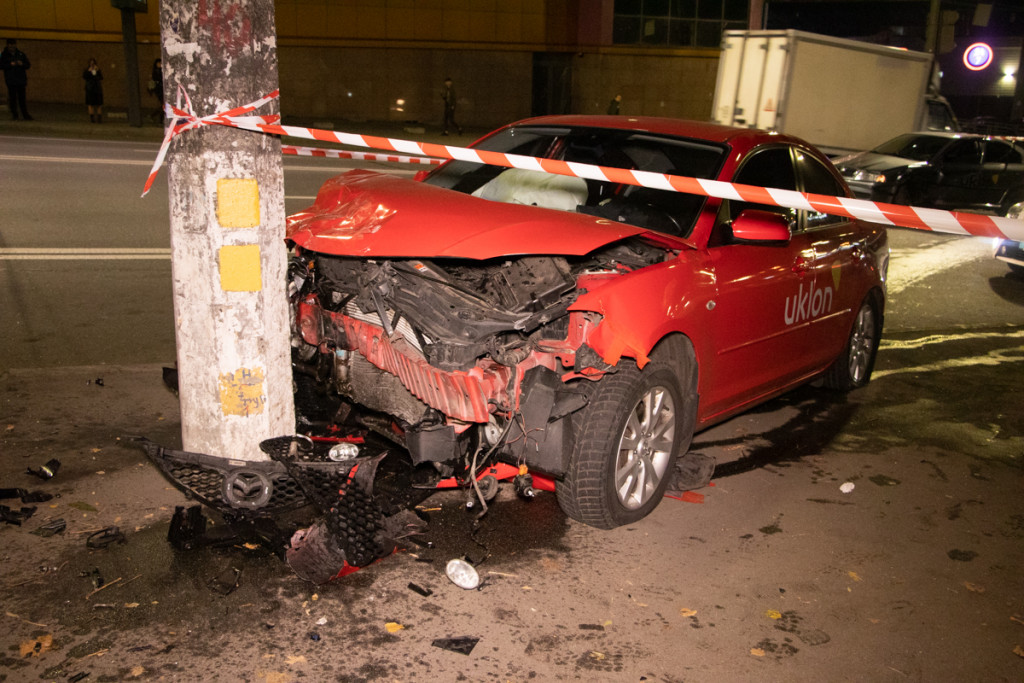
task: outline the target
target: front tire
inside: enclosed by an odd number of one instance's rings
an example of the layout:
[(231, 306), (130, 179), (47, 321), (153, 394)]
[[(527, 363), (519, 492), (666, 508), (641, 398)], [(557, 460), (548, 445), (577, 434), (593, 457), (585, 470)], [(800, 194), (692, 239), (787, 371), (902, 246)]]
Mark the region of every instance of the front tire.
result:
[(850, 335), (843, 351), (826, 372), (823, 382), (827, 388), (840, 391), (848, 391), (865, 386), (869, 381), (874, 365), (880, 340), (882, 325), (881, 315), (870, 294), (863, 302), (854, 320)]
[(696, 413), (696, 369), (691, 354), (683, 354), (684, 363), (652, 360), (642, 371), (628, 361), (618, 372), (598, 380), (589, 404), (584, 410), (567, 473), (556, 489), (559, 503), (569, 517), (592, 526), (606, 530), (637, 521), (648, 515), (660, 502), (672, 476), (677, 457), (686, 451), (692, 437)]

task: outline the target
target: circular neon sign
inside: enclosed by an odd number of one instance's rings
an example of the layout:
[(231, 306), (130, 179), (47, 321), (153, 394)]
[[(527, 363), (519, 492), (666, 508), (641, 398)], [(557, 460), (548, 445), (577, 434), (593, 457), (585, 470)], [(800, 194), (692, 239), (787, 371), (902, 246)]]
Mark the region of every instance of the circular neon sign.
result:
[(988, 67), (993, 62), (993, 50), (988, 44), (981, 42), (977, 42), (967, 47), (963, 55), (963, 62), (968, 69), (974, 71), (979, 71)]

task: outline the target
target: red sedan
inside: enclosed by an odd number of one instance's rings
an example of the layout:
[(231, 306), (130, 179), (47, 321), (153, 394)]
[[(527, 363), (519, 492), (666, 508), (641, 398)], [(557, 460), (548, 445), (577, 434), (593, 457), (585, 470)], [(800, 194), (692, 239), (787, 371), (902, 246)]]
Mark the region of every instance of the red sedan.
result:
[(297, 248), (293, 265), (296, 363), (320, 381), (319, 396), (334, 396), (407, 450), (414, 462), (440, 477), (473, 482), (498, 461), (555, 479), (558, 501), (569, 517), (608, 529), (643, 518), (657, 505), (695, 432), (813, 379), (839, 391), (860, 387), (869, 380), (882, 328), (888, 251), (884, 226), (802, 210), (785, 209), (613, 182), (592, 167), (616, 168), (747, 184), (786, 191), (850, 197), (848, 186), (824, 156), (799, 139), (757, 131), (657, 118), (559, 116), (530, 119), (501, 128), (474, 145), (477, 149), (565, 161), (581, 178), (454, 159), (417, 182), (367, 171), (353, 171), (326, 182), (312, 207), (289, 218), (288, 238)]

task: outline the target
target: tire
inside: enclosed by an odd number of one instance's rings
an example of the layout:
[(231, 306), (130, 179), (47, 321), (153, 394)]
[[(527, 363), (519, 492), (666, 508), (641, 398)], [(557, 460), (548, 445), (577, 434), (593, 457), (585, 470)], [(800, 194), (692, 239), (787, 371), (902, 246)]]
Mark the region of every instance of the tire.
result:
[(848, 391), (865, 386), (869, 381), (874, 366), (881, 334), (882, 324), (881, 316), (871, 294), (863, 302), (854, 320), (848, 340), (843, 350), (824, 375), (824, 383), (827, 388), (839, 391)]
[(564, 480), (555, 488), (559, 504), (569, 517), (593, 527), (610, 529), (637, 521), (648, 515), (659, 503), (673, 474), (675, 460), (688, 449), (693, 432), (697, 408), (696, 365), (688, 342), (676, 342), (666, 351), (664, 359), (654, 359), (641, 371), (631, 362), (625, 362), (617, 373), (608, 375), (597, 382), (588, 406), (583, 409), (570, 462)]

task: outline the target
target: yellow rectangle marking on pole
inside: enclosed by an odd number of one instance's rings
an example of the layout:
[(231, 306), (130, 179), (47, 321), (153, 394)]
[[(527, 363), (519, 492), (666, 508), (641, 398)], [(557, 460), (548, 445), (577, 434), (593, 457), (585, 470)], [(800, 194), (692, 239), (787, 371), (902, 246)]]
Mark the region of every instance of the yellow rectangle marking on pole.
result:
[(224, 228), (248, 228), (257, 227), (260, 223), (260, 207), (259, 190), (257, 180), (253, 178), (222, 178), (217, 180), (217, 216), (220, 226)]
[(224, 416), (236, 416), (247, 417), (264, 413), (266, 402), (264, 383), (265, 374), (263, 368), (241, 368), (233, 372), (221, 373), (219, 377), (219, 390), (221, 410)]
[(262, 290), (260, 254), (260, 245), (221, 246), (218, 251), (221, 286), (223, 291), (244, 291), (253, 292)]

